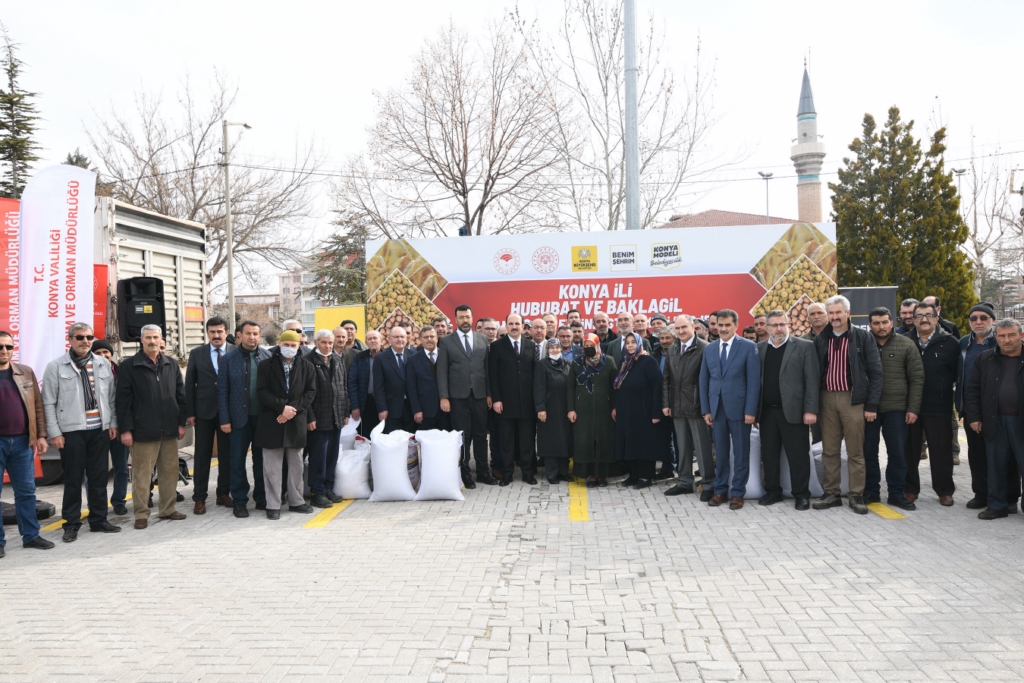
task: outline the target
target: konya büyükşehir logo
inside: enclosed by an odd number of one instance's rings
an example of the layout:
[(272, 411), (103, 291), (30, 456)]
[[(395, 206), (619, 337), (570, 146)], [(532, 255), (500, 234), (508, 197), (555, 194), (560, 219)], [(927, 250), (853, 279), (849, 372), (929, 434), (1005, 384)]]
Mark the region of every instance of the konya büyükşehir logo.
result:
[(596, 245), (588, 246), (572, 246), (572, 272), (597, 272), (598, 268), (598, 251)]

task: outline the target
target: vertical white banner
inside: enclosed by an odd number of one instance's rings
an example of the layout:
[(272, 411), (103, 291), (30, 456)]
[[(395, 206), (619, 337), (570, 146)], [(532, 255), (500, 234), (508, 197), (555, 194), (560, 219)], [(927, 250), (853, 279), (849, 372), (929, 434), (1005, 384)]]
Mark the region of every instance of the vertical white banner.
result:
[(75, 322), (93, 323), (93, 266), (95, 173), (71, 165), (56, 165), (38, 172), (28, 182), (21, 199), (21, 253), (20, 362), (31, 367), (41, 380), (45, 365), (68, 349), (67, 329)]

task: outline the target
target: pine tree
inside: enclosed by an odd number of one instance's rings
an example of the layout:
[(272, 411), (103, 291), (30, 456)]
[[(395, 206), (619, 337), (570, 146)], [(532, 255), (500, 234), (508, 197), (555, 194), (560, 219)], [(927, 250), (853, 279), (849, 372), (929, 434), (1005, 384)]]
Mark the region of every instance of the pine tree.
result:
[(98, 172), (96, 168), (92, 164), (91, 160), (76, 147), (75, 151), (73, 153), (69, 153), (63, 163), (66, 165), (71, 165), (96, 172)]
[(325, 241), (315, 259), (316, 264), (312, 272), (317, 277), (317, 282), (312, 288), (313, 295), (336, 304), (365, 303), (366, 295), (365, 274), (365, 244), (369, 234), (364, 224), (343, 215), (333, 223), (340, 229)]
[(855, 156), (843, 159), (844, 168), (839, 169), (839, 182), (828, 184), (834, 194), (832, 219), (837, 223), (838, 277), (841, 286), (898, 286), (900, 299), (910, 297), (920, 299), (931, 294), (941, 298), (944, 316), (965, 330), (967, 313), (974, 302), (972, 267), (962, 247), (969, 236), (969, 229), (959, 213), (959, 198), (951, 175), (944, 166), (946, 128), (935, 131), (926, 153), (912, 134), (913, 121), (902, 123), (898, 107), (890, 107), (885, 128), (878, 132), (875, 120), (869, 113), (864, 116), (861, 136), (848, 146)]
[(30, 174), (31, 162), (39, 160), (34, 152), (39, 148), (34, 139), (37, 117), (34, 101), (37, 94), (23, 90), (19, 84), (23, 64), (16, 56), (17, 45), (12, 42), (5, 28), (0, 24), (4, 39), (3, 54), (0, 65), (6, 77), (6, 88), (0, 88), (0, 163), (4, 166), (0, 184), (0, 197), (20, 198)]

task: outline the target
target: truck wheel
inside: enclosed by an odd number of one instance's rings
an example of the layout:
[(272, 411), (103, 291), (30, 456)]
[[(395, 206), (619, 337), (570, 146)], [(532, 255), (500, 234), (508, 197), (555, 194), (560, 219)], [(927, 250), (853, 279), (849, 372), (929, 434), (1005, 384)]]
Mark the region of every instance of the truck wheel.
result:
[(60, 460), (41, 460), (41, 461), (43, 475), (35, 480), (36, 486), (49, 486), (63, 483), (64, 477), (64, 472)]

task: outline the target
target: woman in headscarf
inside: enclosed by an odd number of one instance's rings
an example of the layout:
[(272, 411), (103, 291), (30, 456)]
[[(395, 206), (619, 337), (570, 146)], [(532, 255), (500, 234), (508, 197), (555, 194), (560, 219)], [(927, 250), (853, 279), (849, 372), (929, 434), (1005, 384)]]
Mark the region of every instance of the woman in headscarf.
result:
[(572, 436), (567, 405), (567, 388), (571, 363), (563, 357), (560, 342), (556, 337), (545, 342), (545, 359), (535, 363), (533, 388), (538, 420), (537, 431), (537, 455), (544, 460), (545, 472), (550, 485), (556, 485), (561, 481), (570, 481), (568, 465), (571, 452)]
[(646, 354), (636, 335), (631, 332), (625, 335), (625, 350), (622, 364), (614, 381), (616, 411), (612, 411), (615, 418), (615, 458), (628, 464), (629, 476), (620, 485), (639, 489), (651, 486), (654, 479), (656, 461), (661, 458), (660, 439), (655, 427), (663, 417), (661, 401), (663, 376), (656, 361)]
[(572, 363), (567, 387), (568, 417), (573, 424), (574, 464), (576, 476), (587, 478), (587, 487), (606, 486), (610, 466), (614, 461), (614, 443), (615, 437), (613, 380), (618, 369), (614, 359), (602, 353), (599, 338), (594, 334), (589, 334), (584, 337), (583, 359)]

